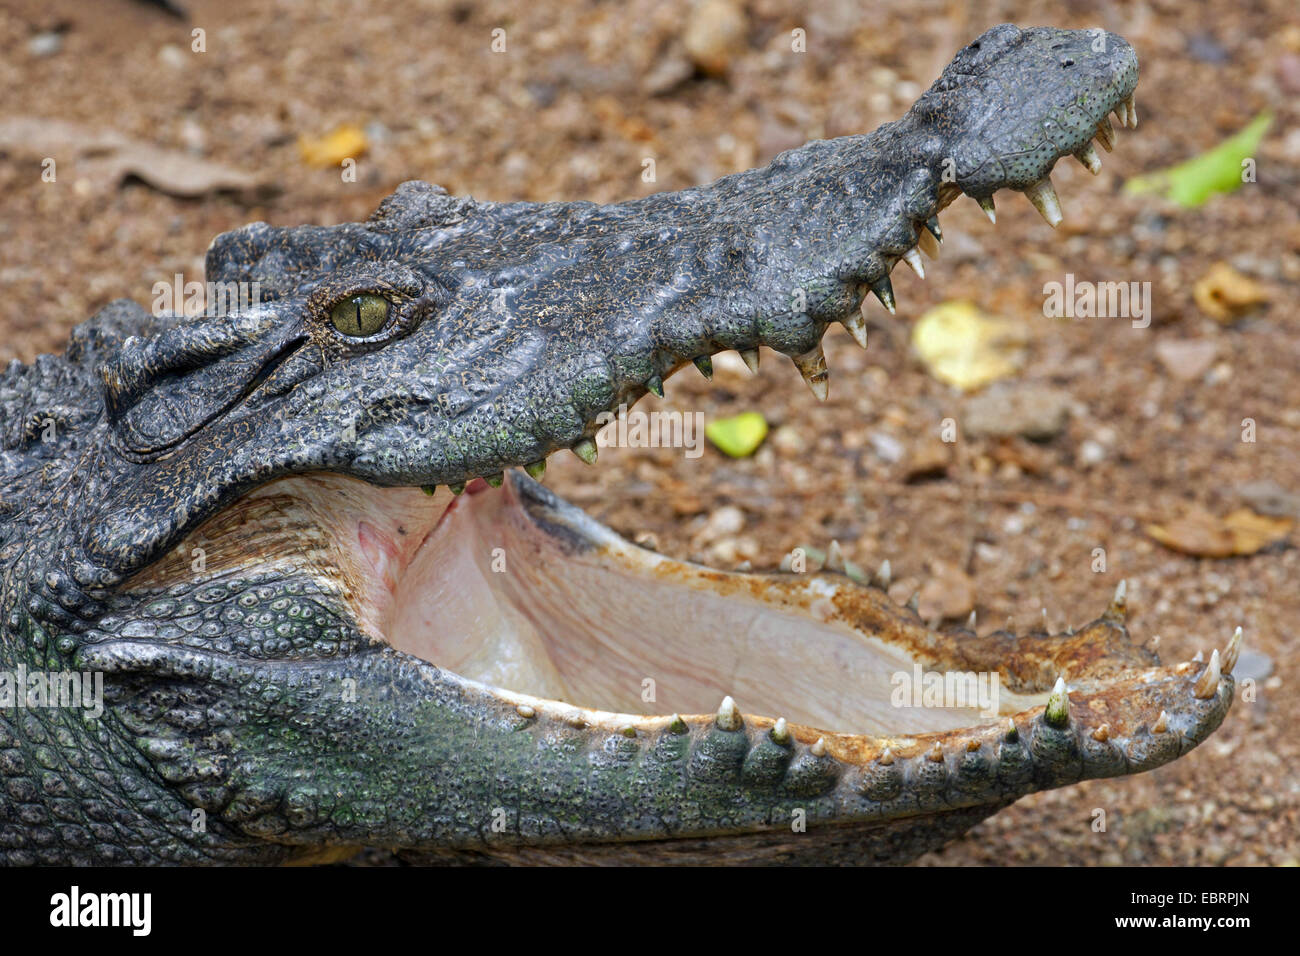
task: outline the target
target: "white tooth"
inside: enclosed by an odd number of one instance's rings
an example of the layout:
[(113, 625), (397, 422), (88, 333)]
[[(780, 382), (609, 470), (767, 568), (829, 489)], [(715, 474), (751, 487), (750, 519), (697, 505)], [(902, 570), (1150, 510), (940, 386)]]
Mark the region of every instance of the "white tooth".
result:
[(1027, 188), (1024, 192), (1049, 225), (1054, 228), (1061, 223), (1063, 219), (1058, 198), (1049, 177), (1045, 177)]
[(860, 309), (849, 313), (842, 321), (845, 328), (861, 348), (867, 348), (867, 329), (865, 320)]
[(1103, 117), (1098, 124), (1096, 131), (1096, 138), (1106, 151), (1109, 152), (1113, 150), (1115, 143), (1115, 134), (1114, 129), (1108, 117)]
[(923, 262), (915, 247), (906, 251), (902, 257), (906, 263), (919, 278), (923, 279), (925, 278)]
[(992, 196), (982, 198), (976, 200), (991, 223), (996, 225), (996, 215), (994, 203)]
[(1209, 699), (1217, 693), (1221, 675), (1221, 669), (1219, 652), (1217, 648), (1212, 651), (1209, 661), (1200, 677), (1193, 688), (1193, 696), (1198, 699)]
[(1126, 104), (1120, 103), (1115, 107), (1113, 111), (1121, 126), (1127, 127), (1128, 125), (1127, 109)]
[(759, 370), (759, 354), (757, 349), (747, 349), (738, 351), (746, 365), (752, 373), (757, 374)]
[(1222, 669), (1224, 673), (1231, 674), (1237, 662), (1243, 636), (1242, 628), (1238, 626), (1231, 638), (1224, 653), (1222, 660)]
[(1131, 95), (1126, 101), (1126, 105), (1128, 114), (1128, 123), (1130, 128), (1136, 128), (1138, 124), (1138, 120), (1135, 103), (1135, 96)]
[(1094, 175), (1099, 175), (1102, 168), (1101, 160), (1090, 142), (1075, 153), (1076, 158)]
[(939, 259), (940, 246), (938, 242), (924, 225), (918, 232), (918, 246), (927, 256), (933, 260)]

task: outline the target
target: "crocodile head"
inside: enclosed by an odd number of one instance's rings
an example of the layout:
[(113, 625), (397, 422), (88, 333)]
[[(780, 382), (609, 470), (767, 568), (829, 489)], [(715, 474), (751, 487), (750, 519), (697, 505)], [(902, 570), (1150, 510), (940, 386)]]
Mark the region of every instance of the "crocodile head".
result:
[[(869, 289), (892, 310), (889, 270), (939, 240), (938, 211), (964, 191), (988, 207), (997, 188), (1025, 190), (1051, 222), (1060, 212), (1047, 175), (1063, 155), (1095, 165), (1090, 139), (1110, 139), (1109, 112), (1134, 123), (1135, 53), (1114, 34), (1002, 26), (969, 45), (903, 119), (867, 135), (811, 144), (709, 185), (610, 206), (479, 202), (407, 182), (364, 223), (289, 229), (257, 223), (218, 237), (206, 258), (209, 281), (258, 283), (261, 301), (216, 318), (180, 319), (117, 303), (76, 332), (64, 365), (11, 370), (6, 386), (74, 405), (62, 442), (12, 446), (6, 469), (30, 482), (7, 500), (10, 530), (0, 550), (22, 595), (5, 595), (6, 652), (51, 668), (104, 672), (106, 713), (70, 722), (60, 759), (111, 811), (42, 846), (8, 844), (11, 859), (277, 860), (369, 846), (538, 860), (568, 858), (908, 860), (1032, 790), (1152, 768), (1191, 750), (1225, 717), (1239, 637), (1208, 661), (1166, 666), (1127, 635), (1122, 590), (1093, 624), (1061, 635), (933, 629), (887, 597), (888, 563), (867, 583), (845, 575), (838, 553), (817, 573), (723, 573), (634, 547), (537, 483), (549, 454), (570, 449), (594, 465), (600, 415), (656, 391), (675, 370), (734, 348), (756, 369), (760, 345), (791, 358), (819, 397), (828, 386), (820, 339), (834, 321), (863, 340), (862, 302)], [(10, 750), (36, 765), (40, 725), (0, 724)]]

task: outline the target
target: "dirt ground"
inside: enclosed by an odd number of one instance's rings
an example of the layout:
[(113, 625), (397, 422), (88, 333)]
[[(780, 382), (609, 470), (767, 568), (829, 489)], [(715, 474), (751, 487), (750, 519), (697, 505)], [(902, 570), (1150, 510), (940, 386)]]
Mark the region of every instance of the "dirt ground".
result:
[[(923, 861), (927, 864), (1295, 864), (1300, 858), (1299, 646), (1285, 621), (1300, 619), (1300, 555), (1294, 534), (1250, 556), (1201, 559), (1164, 548), (1145, 529), (1196, 507), (1220, 515), (1244, 504), (1297, 518), (1300, 466), (1300, 212), (1300, 30), (1292, 0), (1261, 2), (880, 3), (747, 1), (731, 58), (719, 76), (694, 71), (682, 37), (697, 29), (693, 49), (726, 51), (724, 18), (702, 23), (685, 0), (616, 3), (188, 0), (189, 22), (132, 0), (7, 0), (0, 12), (0, 122), (33, 119), (77, 124), (71, 141), (57, 147), (57, 181), (41, 181), (40, 136), (0, 146), (0, 361), (59, 348), (70, 328), (119, 295), (149, 304), (154, 281), (201, 277), (202, 254), (215, 234), (259, 218), (280, 225), (361, 220), (402, 180), (419, 177), (486, 200), (614, 200), (691, 185), (758, 164), (805, 140), (866, 131), (901, 114), (957, 49), (996, 22), (1106, 28), (1128, 37), (1140, 54), (1139, 130), (1122, 130), (1099, 178), (1064, 160), (1054, 176), (1067, 221), (1054, 233), (1021, 197), (1001, 195), (996, 228), (965, 198), (944, 213), (945, 251), (924, 282), (896, 270), (897, 318), (870, 302), (871, 347), (863, 353), (837, 325), (824, 341), (832, 376), (830, 401), (818, 406), (788, 361), (766, 350), (758, 377), (721, 358), (713, 384), (689, 370), (669, 381), (663, 406), (721, 416), (760, 410), (776, 430), (754, 457), (732, 461), (710, 446), (698, 460), (671, 449), (604, 449), (598, 469), (555, 455), (547, 483), (629, 537), (651, 535), (661, 551), (725, 566), (775, 567), (791, 548), (840, 542), (850, 559), (870, 567), (891, 558), (900, 599), (938, 577), (924, 594), (926, 614), (978, 612), (981, 631), (1012, 617), (1030, 627), (1047, 611), (1054, 630), (1098, 615), (1119, 579), (1127, 579), (1133, 632), (1174, 661), (1223, 645), (1237, 624), (1244, 627), (1257, 698), (1238, 701), (1221, 730), (1189, 757), (1138, 778), (1098, 781), (1026, 798)], [(965, 421), (972, 400), (930, 376), (908, 347), (912, 322), (947, 299), (970, 299), (989, 312), (1024, 321), (1029, 359), (1007, 387), (1065, 394), (1069, 420), (1048, 440), (961, 438), (952, 460), (917, 471), (943, 418)], [(1257, 154), (1258, 180), (1192, 211), (1119, 191), (1126, 177), (1175, 163), (1211, 147), (1267, 108), (1276, 118)], [(103, 130), (248, 174), (262, 186), (179, 199), (131, 176), (119, 182), (104, 154), (76, 147)], [(1126, 319), (1045, 319), (1042, 287), (1070, 272), (1082, 280), (1151, 282), (1153, 322), (1138, 329)], [(1261, 285), (1267, 303), (1234, 323), (1216, 323), (1195, 304), (1192, 286), (1220, 261)], [(323, 137), (342, 123), (360, 126), (369, 141), (353, 182), (304, 162), (298, 139)], [(1178, 343), (1209, 359), (1188, 372)], [(793, 29), (806, 30), (806, 53), (790, 51)], [(657, 182), (642, 182), (643, 159), (654, 158)], [(192, 28), (204, 29), (205, 52), (192, 52)], [(492, 52), (495, 28), (505, 29), (506, 52)], [(1095, 808), (1106, 810), (1106, 832), (1092, 830)], [(1266, 504), (1251, 483), (1276, 482)], [(1256, 441), (1243, 441), (1243, 419), (1255, 420)], [(1106, 570), (1093, 571), (1095, 548), (1105, 549)]]

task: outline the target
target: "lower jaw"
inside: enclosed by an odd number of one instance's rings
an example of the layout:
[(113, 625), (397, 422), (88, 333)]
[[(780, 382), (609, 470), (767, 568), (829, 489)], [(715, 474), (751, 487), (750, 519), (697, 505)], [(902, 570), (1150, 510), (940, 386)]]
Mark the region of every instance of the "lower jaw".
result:
[(801, 574), (723, 572), (674, 560), (631, 544), (522, 475), (513, 472), (501, 490), (479, 484), (453, 502), (397, 581), (380, 628), (387, 644), (442, 668), (517, 710), (521, 716), (631, 735), (738, 720), (751, 729), (789, 737), (852, 764), (952, 750), (973, 752), (1048, 722), (1048, 706), (1063, 707), (1071, 732), (1123, 753), (1113, 772), (1130, 772), (1174, 758), (1208, 735), (1228, 709), (1218, 677), (1202, 661), (1161, 668), (1154, 654), (1130, 644), (1120, 603), (1078, 633), (1022, 636), (927, 629), (913, 610), (895, 605), (882, 590), (829, 571)]

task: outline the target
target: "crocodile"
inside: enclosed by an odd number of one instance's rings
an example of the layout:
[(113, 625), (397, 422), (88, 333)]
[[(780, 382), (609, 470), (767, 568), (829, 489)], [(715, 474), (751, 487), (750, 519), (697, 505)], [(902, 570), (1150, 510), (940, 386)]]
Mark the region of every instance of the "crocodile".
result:
[[(1122, 584), (1102, 615), (1077, 631), (1018, 633), (929, 624), (887, 595), (891, 569), (851, 576), (837, 547), (817, 571), (717, 571), (632, 544), (541, 484), (547, 456), (568, 450), (595, 465), (601, 416), (655, 392), (674, 371), (735, 349), (756, 372), (760, 345), (790, 358), (819, 399), (829, 385), (821, 338), (837, 322), (863, 346), (869, 295), (893, 312), (892, 267), (939, 250), (939, 212), (964, 193), (995, 219), (994, 192), (1022, 191), (1053, 226), (1062, 216), (1049, 172), (1066, 155), (1095, 171), (1119, 124), (1136, 126), (1137, 57), (1112, 33), (1002, 25), (965, 46), (903, 117), (868, 134), (811, 143), (709, 184), (614, 204), (475, 201), (422, 182), (404, 182), (365, 222), (288, 228), (257, 222), (217, 236), (205, 256), (209, 282), (257, 284), (258, 298), (216, 315), (184, 317), (119, 299), (73, 330), (64, 354), (11, 364), (0, 379), (0, 780), (0, 856), (9, 864), (279, 863), (344, 861), (369, 848), (412, 862), (757, 863), (901, 863), (940, 846), (1026, 793), (1155, 768), (1190, 751), (1218, 727), (1230, 707), (1241, 629), (1210, 656), (1167, 666), (1128, 633)], [(898, 696), (898, 675), (995, 678), (995, 700), (973, 701), (953, 682), (922, 706)]]

